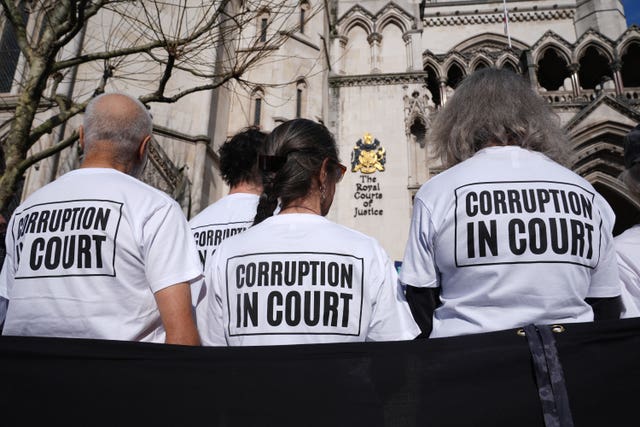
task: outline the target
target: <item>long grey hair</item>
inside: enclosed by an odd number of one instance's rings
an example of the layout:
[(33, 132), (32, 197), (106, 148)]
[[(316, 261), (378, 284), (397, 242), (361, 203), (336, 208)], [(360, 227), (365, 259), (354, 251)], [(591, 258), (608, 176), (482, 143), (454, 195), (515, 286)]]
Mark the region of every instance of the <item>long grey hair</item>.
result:
[(454, 95), (437, 115), (430, 132), (430, 140), (434, 145), (435, 155), (441, 158), (446, 166), (452, 166), (471, 157), (480, 150), (491, 145), (515, 145), (526, 149), (543, 153), (560, 164), (567, 165), (570, 151), (567, 137), (560, 125), (559, 120), (548, 105), (523, 78), (511, 71), (490, 68), (480, 70), (465, 78), (455, 91)]

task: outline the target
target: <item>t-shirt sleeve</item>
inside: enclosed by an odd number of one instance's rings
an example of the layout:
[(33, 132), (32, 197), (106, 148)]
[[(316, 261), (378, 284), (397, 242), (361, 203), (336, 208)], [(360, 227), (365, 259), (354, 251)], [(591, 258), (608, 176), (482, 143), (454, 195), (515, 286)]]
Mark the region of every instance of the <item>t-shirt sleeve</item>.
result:
[[(5, 240), (6, 251), (5, 258), (0, 271), (0, 298), (9, 299), (9, 293), (15, 276), (14, 255), (14, 244), (11, 236), (11, 232), (13, 225), (13, 217), (8, 224)], [(4, 319), (4, 315), (3, 314), (0, 325)]]
[(220, 291), (221, 285), (219, 268), (217, 268), (219, 261), (219, 257), (214, 254), (212, 262), (208, 262), (208, 266), (205, 272), (204, 285), (206, 292), (203, 299), (196, 308), (196, 319), (202, 345), (207, 346), (227, 346), (224, 330), (222, 296)]
[(431, 219), (431, 215), (424, 203), (419, 198), (415, 198), (413, 214), (402, 266), (400, 273), (400, 281), (405, 284), (416, 287), (438, 287), (437, 272), (435, 262), (434, 241), (434, 228)]
[(619, 236), (614, 239), (618, 264), (618, 269), (621, 286), (621, 292), (624, 308), (620, 318), (625, 318), (640, 317), (640, 265), (633, 261), (640, 253), (640, 233), (627, 235), (628, 232)]
[(587, 295), (588, 298), (599, 298), (614, 297), (621, 294), (616, 253), (614, 243), (613, 232), (613, 225), (615, 221), (615, 215), (607, 203), (603, 201), (602, 204), (604, 205), (600, 211), (602, 216), (600, 260), (592, 272), (591, 277), (591, 281)]
[(190, 229), (184, 216), (177, 203), (170, 203), (156, 211), (143, 225), (143, 233), (145, 260), (145, 272), (151, 288), (154, 293), (169, 286), (184, 282), (193, 283), (202, 276), (202, 270), (197, 251)]
[(381, 270), (378, 274), (379, 284), (373, 307), (369, 329), (366, 339), (368, 341), (383, 341), (412, 340), (421, 333), (412, 316), (394, 266), (388, 256), (380, 249)]

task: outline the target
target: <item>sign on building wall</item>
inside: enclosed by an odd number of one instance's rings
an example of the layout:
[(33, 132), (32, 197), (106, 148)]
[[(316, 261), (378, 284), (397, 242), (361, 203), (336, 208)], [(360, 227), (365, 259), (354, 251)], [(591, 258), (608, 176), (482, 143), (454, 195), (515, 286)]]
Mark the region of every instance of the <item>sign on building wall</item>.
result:
[(351, 155), (351, 171), (355, 173), (359, 172), (355, 185), (354, 197), (356, 204), (354, 211), (354, 217), (365, 216), (379, 216), (383, 215), (383, 209), (379, 208), (380, 201), (383, 197), (380, 183), (375, 173), (385, 171), (386, 153), (379, 140), (374, 138), (370, 133), (365, 133), (362, 139), (357, 141)]

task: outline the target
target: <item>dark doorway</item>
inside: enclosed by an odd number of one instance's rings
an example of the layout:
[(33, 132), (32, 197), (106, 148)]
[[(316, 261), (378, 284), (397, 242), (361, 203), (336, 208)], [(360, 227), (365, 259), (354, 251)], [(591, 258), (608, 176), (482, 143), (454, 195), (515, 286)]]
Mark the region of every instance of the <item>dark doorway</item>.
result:
[(595, 182), (594, 187), (607, 201), (615, 212), (616, 220), (613, 232), (614, 236), (616, 236), (635, 224), (640, 223), (640, 211), (630, 202), (624, 197), (616, 191), (607, 186)]

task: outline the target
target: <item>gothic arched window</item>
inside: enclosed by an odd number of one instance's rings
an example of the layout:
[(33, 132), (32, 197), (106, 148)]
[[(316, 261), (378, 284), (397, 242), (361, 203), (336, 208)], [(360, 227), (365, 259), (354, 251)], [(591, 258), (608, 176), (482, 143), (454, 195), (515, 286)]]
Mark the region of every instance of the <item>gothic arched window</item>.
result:
[(621, 58), (622, 66), (621, 70), (623, 85), (626, 87), (640, 87), (640, 42), (634, 42), (629, 44)]
[(584, 52), (579, 61), (580, 65), (579, 74), (579, 80), (582, 88), (589, 89), (593, 89), (605, 80), (610, 80), (612, 76), (608, 57), (597, 47), (591, 44)]
[(450, 88), (455, 89), (458, 85), (465, 77), (463, 69), (456, 63), (452, 63), (447, 72), (447, 83)]
[(263, 43), (267, 42), (267, 31), (269, 23), (270, 14), (266, 9), (258, 16), (257, 29), (257, 34), (258, 42)]
[(306, 111), (307, 85), (305, 79), (299, 79), (296, 85), (296, 112), (295, 117), (300, 118), (304, 116)]
[(539, 84), (548, 91), (555, 91), (563, 88), (565, 79), (571, 76), (571, 74), (566, 61), (554, 48), (547, 48), (538, 62), (537, 77)]
[(300, 2), (299, 17), (299, 23), (300, 33), (304, 34), (305, 32), (305, 28), (306, 22), (308, 18), (308, 14), (310, 7), (308, 1), (304, 0)]
[(260, 87), (254, 90), (252, 97), (252, 106), (251, 108), (253, 120), (252, 125), (258, 127), (261, 125), (264, 103), (264, 92)]

